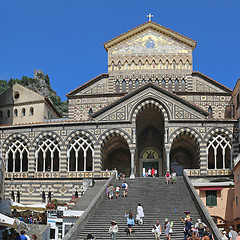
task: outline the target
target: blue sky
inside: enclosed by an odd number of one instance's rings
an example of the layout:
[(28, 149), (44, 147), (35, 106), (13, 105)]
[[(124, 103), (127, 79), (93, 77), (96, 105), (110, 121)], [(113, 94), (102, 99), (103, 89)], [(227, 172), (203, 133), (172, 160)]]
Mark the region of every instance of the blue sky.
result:
[(65, 100), (65, 94), (98, 75), (107, 72), (107, 54), (104, 48), (103, 43), (122, 33), (127, 31), (147, 21), (146, 15), (150, 12), (154, 15), (153, 21), (180, 33), (197, 41), (197, 46), (194, 52), (194, 70), (199, 71), (227, 86), (233, 88), (240, 75), (240, 13), (240, 0), (164, 0), (150, 0), (146, 1), (136, 0), (123, 0), (119, 1), (99, 0), (88, 1), (78, 0), (10, 0), (0, 2), (0, 79), (20, 78), (24, 75), (33, 77), (34, 69), (40, 69), (49, 75), (53, 89)]

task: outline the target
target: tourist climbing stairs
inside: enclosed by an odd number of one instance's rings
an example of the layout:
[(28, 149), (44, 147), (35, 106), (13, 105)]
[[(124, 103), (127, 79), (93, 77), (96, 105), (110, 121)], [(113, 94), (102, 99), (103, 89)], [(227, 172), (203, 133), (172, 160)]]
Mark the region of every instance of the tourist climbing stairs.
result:
[[(159, 220), (162, 227), (162, 235), (161, 239), (164, 239), (164, 222), (167, 217), (170, 222), (173, 222), (173, 233), (171, 239), (174, 240), (184, 240), (184, 232), (183, 234), (184, 225), (181, 221), (180, 218), (185, 216), (184, 212), (187, 210), (191, 212), (191, 215), (194, 225), (200, 216), (193, 201), (186, 185), (182, 177), (177, 178), (177, 184), (171, 184), (167, 185), (164, 178), (144, 178), (128, 179), (126, 180), (129, 186), (128, 197), (123, 199), (122, 195), (119, 199), (109, 199), (106, 197), (89, 220), (83, 230), (80, 234), (78, 239), (81, 240), (85, 238), (89, 232), (98, 239), (111, 239), (108, 230), (111, 225), (111, 221), (116, 221), (119, 228), (119, 231), (117, 235), (117, 239), (154, 239), (152, 229), (157, 219)], [(134, 232), (132, 236), (127, 236), (126, 230), (127, 228), (127, 220), (124, 216), (124, 214), (131, 210), (135, 216), (138, 203), (141, 203), (145, 213), (144, 224), (139, 226), (134, 224), (133, 228)], [(114, 187), (122, 184), (122, 181), (116, 181), (113, 183)]]

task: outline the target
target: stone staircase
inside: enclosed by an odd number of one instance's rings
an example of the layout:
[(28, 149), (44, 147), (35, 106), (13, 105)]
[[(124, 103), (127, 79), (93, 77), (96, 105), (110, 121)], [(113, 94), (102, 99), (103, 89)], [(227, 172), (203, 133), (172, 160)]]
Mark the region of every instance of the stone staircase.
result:
[[(200, 216), (190, 195), (182, 177), (177, 178), (177, 184), (171, 184), (167, 185), (165, 182), (165, 178), (146, 178), (126, 179), (129, 186), (128, 197), (126, 198), (120, 197), (120, 199), (105, 199), (100, 205), (93, 215), (90, 218), (85, 227), (78, 237), (79, 240), (85, 238), (89, 232), (98, 239), (111, 239), (108, 230), (113, 220), (117, 222), (119, 229), (117, 236), (117, 239), (154, 239), (152, 229), (157, 219), (159, 220), (162, 227), (162, 234), (161, 239), (163, 239), (165, 218), (168, 218), (170, 222), (173, 222), (173, 233), (171, 239), (174, 240), (180, 240), (184, 239), (183, 228), (184, 230), (184, 225), (179, 218), (185, 216), (184, 211), (189, 210), (191, 213), (194, 225)], [(135, 232), (131, 237), (126, 234), (125, 229), (127, 228), (126, 219), (123, 215), (131, 209), (135, 216), (138, 203), (141, 203), (145, 213), (144, 224), (140, 226), (136, 225), (132, 226)], [(116, 181), (113, 183), (114, 187), (122, 184), (122, 181)]]

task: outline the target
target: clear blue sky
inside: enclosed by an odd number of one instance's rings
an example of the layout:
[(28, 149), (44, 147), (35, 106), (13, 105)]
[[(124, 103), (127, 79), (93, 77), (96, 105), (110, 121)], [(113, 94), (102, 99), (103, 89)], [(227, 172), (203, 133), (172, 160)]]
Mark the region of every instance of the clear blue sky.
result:
[(85, 1), (81, 0), (8, 0), (0, 2), (0, 79), (20, 78), (24, 75), (33, 77), (34, 69), (40, 69), (49, 75), (53, 89), (65, 100), (65, 94), (71, 91), (85, 82), (102, 73), (107, 72), (107, 54), (103, 46), (104, 42), (147, 21), (146, 15), (150, 12), (154, 15), (153, 21), (180, 33), (197, 41), (197, 46), (194, 52), (194, 71), (200, 71), (232, 89), (240, 75), (240, 0), (148, 0), (122, 0), (118, 1), (102, 0)]

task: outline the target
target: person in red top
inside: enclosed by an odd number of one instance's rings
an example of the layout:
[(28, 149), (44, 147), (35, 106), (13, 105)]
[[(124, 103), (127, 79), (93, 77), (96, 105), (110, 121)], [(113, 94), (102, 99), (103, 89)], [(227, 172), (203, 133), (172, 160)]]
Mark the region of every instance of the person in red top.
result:
[(152, 177), (155, 177), (155, 170), (156, 169), (152, 168), (151, 173)]
[(166, 180), (166, 183), (169, 184), (170, 178), (170, 173), (168, 169), (165, 176)]

